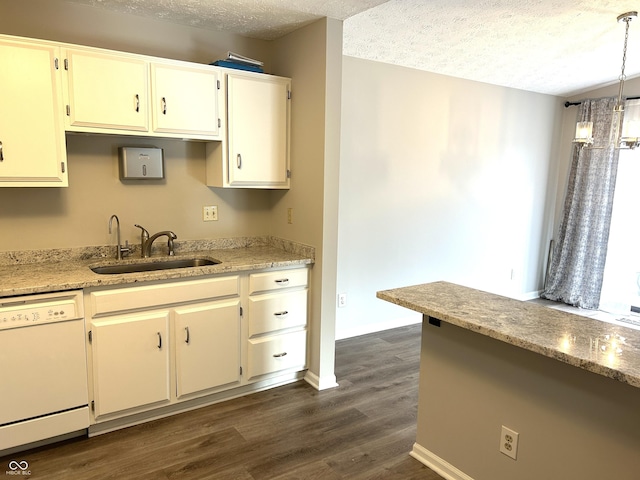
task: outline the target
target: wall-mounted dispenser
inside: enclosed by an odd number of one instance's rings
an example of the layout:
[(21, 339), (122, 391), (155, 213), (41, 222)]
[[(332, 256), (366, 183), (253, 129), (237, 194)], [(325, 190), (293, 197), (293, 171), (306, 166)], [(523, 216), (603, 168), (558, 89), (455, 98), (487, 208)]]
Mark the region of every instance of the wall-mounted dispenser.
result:
[(133, 180), (164, 179), (163, 153), (163, 149), (154, 147), (119, 147), (120, 180)]

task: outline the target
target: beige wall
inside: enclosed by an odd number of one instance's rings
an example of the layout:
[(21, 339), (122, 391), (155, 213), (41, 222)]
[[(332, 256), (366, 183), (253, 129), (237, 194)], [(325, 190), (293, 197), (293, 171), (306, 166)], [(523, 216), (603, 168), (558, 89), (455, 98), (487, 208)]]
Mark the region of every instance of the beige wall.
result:
[[(114, 244), (116, 238), (108, 233), (108, 221), (111, 214), (118, 214), (121, 224), (123, 242), (139, 243), (140, 230), (132, 225), (139, 223), (152, 232), (169, 229), (174, 231), (180, 240), (270, 234), (270, 214), (268, 192), (213, 189), (204, 184), (205, 172), (204, 143), (159, 139), (146, 139), (92, 135), (67, 135), (69, 179), (70, 186), (66, 188), (0, 188), (0, 249), (6, 251), (45, 248), (65, 248), (81, 246)], [(166, 179), (154, 181), (119, 181), (117, 146), (154, 145), (164, 149)], [(215, 222), (202, 222), (202, 209), (203, 205), (218, 205), (220, 221)]]
[[(440, 459), (454, 466), (474, 480), (566, 480), (570, 479), (593, 480), (601, 479), (636, 480), (640, 471), (640, 416), (638, 412), (640, 389), (619, 382), (445, 323), (439, 329), (425, 322), (423, 326), (420, 377), (417, 444)], [(518, 455), (515, 461), (499, 452), (500, 434), (502, 424), (519, 433)]]
[[(330, 19), (324, 19), (274, 42), (274, 65), (284, 75), (292, 77), (292, 118), (296, 119), (292, 126), (292, 189), (272, 195), (272, 223), (274, 235), (316, 246), (316, 263), (313, 268), (311, 306), (312, 312), (310, 353), (311, 373), (308, 380), (322, 389), (334, 386), (335, 303), (337, 214), (339, 149), (340, 141), (339, 117), (340, 113), (342, 51), (342, 22)], [(287, 224), (287, 208), (293, 208), (293, 224)]]

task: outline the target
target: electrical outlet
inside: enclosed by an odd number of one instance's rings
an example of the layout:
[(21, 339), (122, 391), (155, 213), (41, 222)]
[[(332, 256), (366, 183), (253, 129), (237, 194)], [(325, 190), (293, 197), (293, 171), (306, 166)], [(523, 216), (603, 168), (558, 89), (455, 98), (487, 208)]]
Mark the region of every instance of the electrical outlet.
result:
[(342, 293), (338, 294), (338, 307), (341, 308), (346, 306), (347, 302), (347, 294), (345, 293)]
[(518, 441), (519, 433), (516, 432), (502, 425), (501, 433), (500, 446), (499, 450), (504, 454), (515, 460), (517, 459)]
[(203, 221), (207, 222), (210, 221), (217, 221), (218, 219), (218, 215), (217, 206), (204, 206), (203, 209)]
[(287, 222), (288, 224), (292, 224), (293, 222), (293, 210), (292, 208), (288, 208), (287, 211)]

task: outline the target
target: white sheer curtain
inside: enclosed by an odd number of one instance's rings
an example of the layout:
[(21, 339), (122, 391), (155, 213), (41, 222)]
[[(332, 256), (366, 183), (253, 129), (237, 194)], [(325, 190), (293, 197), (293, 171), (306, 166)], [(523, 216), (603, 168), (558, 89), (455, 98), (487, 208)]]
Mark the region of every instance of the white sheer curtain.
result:
[[(610, 230), (599, 309), (608, 312), (618, 314), (629, 314), (631, 305), (639, 306), (640, 301), (640, 223), (637, 212), (640, 208), (640, 190), (637, 185), (640, 180), (640, 149), (620, 151)], [(628, 100), (625, 105), (625, 112), (623, 128), (631, 122), (640, 122), (640, 100)]]
[(598, 309), (602, 287), (618, 163), (619, 150), (614, 148), (610, 140), (612, 125), (613, 109), (616, 102), (614, 97), (592, 100), (584, 100), (578, 110), (578, 121), (592, 121), (593, 125), (594, 148), (582, 148), (574, 147), (565, 200), (563, 215), (549, 268), (549, 273), (542, 297), (589, 309)]

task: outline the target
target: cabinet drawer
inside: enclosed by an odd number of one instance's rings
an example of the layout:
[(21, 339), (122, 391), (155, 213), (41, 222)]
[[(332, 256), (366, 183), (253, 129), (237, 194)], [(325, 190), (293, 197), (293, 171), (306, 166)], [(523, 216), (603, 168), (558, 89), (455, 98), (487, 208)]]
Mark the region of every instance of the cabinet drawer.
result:
[(90, 297), (91, 312), (93, 317), (115, 312), (147, 308), (176, 303), (188, 302), (239, 295), (239, 276), (234, 276), (186, 281), (136, 287), (128, 287), (110, 290), (91, 292)]
[(284, 289), (294, 287), (307, 286), (308, 282), (308, 268), (298, 269), (284, 270), (271, 272), (251, 274), (249, 278), (249, 294), (260, 292)]
[(262, 295), (250, 297), (249, 302), (249, 336), (253, 336), (261, 334), (294, 327), (304, 326), (307, 322), (307, 289), (284, 293), (279, 293)]
[(248, 341), (248, 378), (250, 379), (257, 376), (289, 369), (296, 368), (303, 369), (306, 365), (306, 330), (292, 333), (261, 338)]

